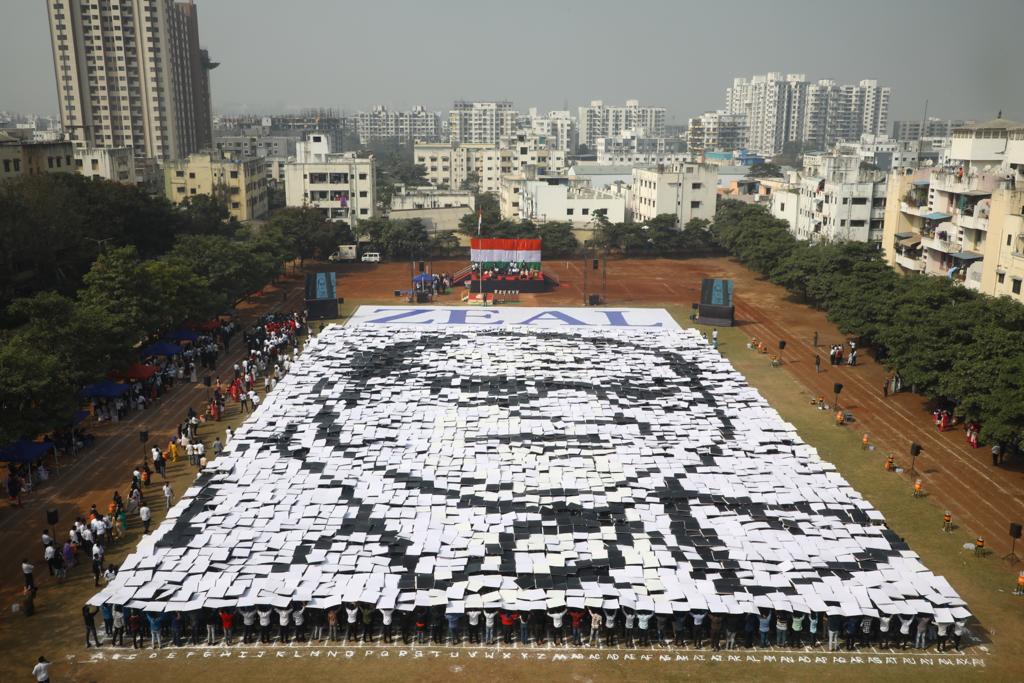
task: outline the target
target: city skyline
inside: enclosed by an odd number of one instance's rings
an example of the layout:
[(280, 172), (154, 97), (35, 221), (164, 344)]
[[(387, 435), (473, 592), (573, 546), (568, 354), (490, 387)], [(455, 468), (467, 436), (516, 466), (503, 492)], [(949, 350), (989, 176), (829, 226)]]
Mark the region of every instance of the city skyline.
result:
[[(260, 0), (239, 3), (227, 0), (199, 0), (201, 44), (221, 66), (210, 75), (215, 113), (275, 113), (323, 106), (354, 112), (382, 104), (394, 110), (421, 104), (434, 111), (447, 111), (454, 100), (512, 100), (516, 109), (574, 110), (596, 98), (619, 106), (627, 99), (638, 99), (645, 105), (666, 107), (668, 125), (684, 125), (690, 116), (724, 107), (725, 91), (734, 77), (774, 71), (806, 74), (809, 80), (828, 78), (847, 83), (872, 78), (893, 89), (890, 121), (921, 118), (926, 98), (931, 116), (988, 120), (1002, 110), (1005, 117), (1024, 117), (1024, 93), (1014, 86), (1010, 54), (1014, 28), (1024, 20), (1024, 5), (1002, 0), (985, 2), (986, 12), (962, 5), (941, 6), (915, 1), (896, 4), (863, 3), (856, 9), (872, 22), (851, 22), (846, 6), (813, 6), (799, 1), (772, 5), (773, 13), (744, 23), (735, 20), (763, 10), (763, 5), (742, 3), (729, 9), (650, 3), (640, 6), (653, 21), (628, 35), (617, 32), (612, 42), (599, 39), (609, 17), (622, 10), (609, 3), (563, 3), (545, 7), (545, 21), (537, 23), (509, 45), (540, 45), (535, 51), (495, 49), (495, 31), (502, 32), (499, 10), (463, 2), (447, 4), (443, 13), (436, 6), (398, 2), (343, 8), (321, 0), (286, 5)], [(0, 73), (4, 110), (53, 115), (58, 107), (44, 2), (32, 2), (10, 7), (0, 32), (0, 56), (9, 67)], [(970, 44), (972, 49), (958, 52), (939, 46)], [(928, 36), (927, 45), (907, 41), (913, 36)], [(489, 54), (489, 58), (463, 59), (464, 54)], [(526, 1), (523, 11), (541, 5)]]

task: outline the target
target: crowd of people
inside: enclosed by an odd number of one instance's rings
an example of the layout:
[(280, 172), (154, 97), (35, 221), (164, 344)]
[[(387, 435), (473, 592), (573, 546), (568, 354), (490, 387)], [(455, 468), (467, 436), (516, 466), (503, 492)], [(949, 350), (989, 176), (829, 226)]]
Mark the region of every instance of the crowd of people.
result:
[(496, 280), (530, 280), (543, 279), (543, 274), (541, 270), (526, 263), (517, 263), (513, 262), (505, 264), (493, 264), (485, 268), (479, 263), (472, 263), (471, 279)]
[(541, 646), (612, 647), (688, 647), (724, 650), (763, 648), (822, 648), (828, 651), (855, 651), (861, 648), (912, 649), (960, 650), (967, 629), (965, 619), (939, 624), (929, 615), (844, 616), (840, 613), (792, 612), (763, 609), (755, 612), (724, 614), (698, 610), (662, 614), (625, 608), (607, 609), (560, 608), (544, 610), (469, 609), (452, 612), (440, 607), (405, 609), (378, 608), (365, 603), (348, 603), (327, 607), (311, 607), (301, 601), (277, 607), (268, 604), (153, 613), (119, 606), (83, 607), (87, 646), (100, 643), (95, 624), (96, 613), (102, 614), (105, 635), (111, 646), (123, 646), (126, 631), (134, 648), (207, 644), (321, 642), (401, 643), (405, 645), (453, 644)]

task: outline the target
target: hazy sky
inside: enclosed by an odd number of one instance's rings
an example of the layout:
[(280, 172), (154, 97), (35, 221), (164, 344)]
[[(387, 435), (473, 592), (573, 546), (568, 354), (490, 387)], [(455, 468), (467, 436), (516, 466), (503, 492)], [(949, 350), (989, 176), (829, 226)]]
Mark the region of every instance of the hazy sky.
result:
[[(989, 119), (1001, 108), (1006, 118), (1024, 120), (1024, 80), (1020, 66), (1020, 31), (1024, 24), (1024, 3), (1020, 0), (876, 0), (799, 2), (795, 0), (630, 2), (536, 0), (492, 1), (198, 0), (201, 42), (222, 65), (212, 73), (215, 112), (273, 112), (327, 105), (353, 111), (379, 103), (395, 109), (418, 104), (445, 111), (453, 99), (511, 99), (519, 110), (574, 108), (595, 99), (618, 104), (628, 98), (669, 108), (668, 122), (684, 123), (688, 116), (723, 106), (725, 89), (734, 76), (774, 71), (804, 73), (811, 79), (832, 78), (844, 83), (871, 77), (893, 88), (890, 120), (920, 117), (927, 97), (930, 116)], [(4, 0), (0, 34), (0, 109), (56, 114), (54, 75), (44, 0)]]

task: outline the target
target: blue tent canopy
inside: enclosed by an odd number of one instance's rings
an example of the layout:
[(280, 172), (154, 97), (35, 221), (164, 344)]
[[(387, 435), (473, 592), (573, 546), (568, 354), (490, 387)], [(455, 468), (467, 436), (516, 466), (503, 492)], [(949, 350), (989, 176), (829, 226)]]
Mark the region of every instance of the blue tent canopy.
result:
[(178, 345), (166, 342), (157, 342), (145, 348), (140, 351), (140, 357), (145, 358), (155, 356), (172, 356), (182, 352), (182, 348)]
[(87, 386), (81, 391), (81, 395), (88, 398), (115, 398), (122, 395), (128, 391), (128, 385), (114, 382), (109, 380), (101, 380), (101, 381)]
[(433, 276), (427, 273), (421, 273), (413, 278), (413, 283), (428, 283), (433, 281)]
[(12, 462), (31, 463), (40, 459), (55, 446), (52, 442), (38, 442), (22, 439), (0, 448), (0, 461), (5, 462)]
[(194, 331), (186, 329), (179, 329), (167, 333), (163, 336), (163, 340), (171, 342), (181, 341), (185, 340), (193, 342), (197, 340), (200, 335)]

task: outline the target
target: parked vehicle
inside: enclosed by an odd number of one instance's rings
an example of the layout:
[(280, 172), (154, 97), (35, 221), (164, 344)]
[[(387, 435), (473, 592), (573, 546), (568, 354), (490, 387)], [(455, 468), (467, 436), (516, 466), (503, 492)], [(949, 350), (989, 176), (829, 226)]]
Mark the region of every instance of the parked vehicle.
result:
[(361, 260), (363, 262), (376, 263), (380, 263), (381, 259), (380, 253), (376, 252), (367, 252), (362, 255)]

